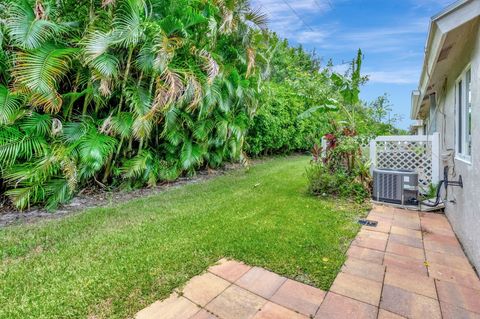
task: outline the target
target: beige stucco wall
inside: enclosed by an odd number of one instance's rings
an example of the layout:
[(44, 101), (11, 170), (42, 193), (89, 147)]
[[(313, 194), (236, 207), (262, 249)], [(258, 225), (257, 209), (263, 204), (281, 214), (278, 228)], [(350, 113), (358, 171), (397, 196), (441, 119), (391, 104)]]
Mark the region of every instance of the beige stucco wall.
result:
[[(440, 134), (441, 139), (440, 143), (442, 156), (440, 165), (442, 174), (444, 165), (450, 166), (449, 180), (457, 180), (462, 175), (464, 185), (463, 189), (458, 187), (449, 187), (446, 208), (446, 213), (469, 258), (476, 268), (480, 271), (480, 37), (478, 29), (474, 37), (477, 41), (471, 41), (462, 51), (461, 57), (452, 62), (452, 66), (446, 76), (446, 85), (442, 93), (437, 91), (438, 110), (436, 114), (437, 120), (437, 130)], [(455, 81), (470, 63), (472, 74), (472, 159), (470, 164), (455, 157)]]

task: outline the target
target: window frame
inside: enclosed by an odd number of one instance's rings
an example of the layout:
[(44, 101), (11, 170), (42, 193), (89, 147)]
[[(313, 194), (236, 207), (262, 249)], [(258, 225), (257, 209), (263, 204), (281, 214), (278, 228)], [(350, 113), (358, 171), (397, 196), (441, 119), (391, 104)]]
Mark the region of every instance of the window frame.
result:
[[(471, 146), (472, 141), (471, 136), (472, 124), (471, 120), (472, 104), (471, 98), (472, 90), (471, 88), (472, 84), (472, 69), (469, 63), (463, 70), (455, 82), (455, 136), (454, 140), (455, 150), (455, 158), (471, 165), (472, 161)], [(467, 74), (470, 73), (470, 82), (467, 81)], [(467, 83), (470, 84), (469, 92), (467, 88)]]

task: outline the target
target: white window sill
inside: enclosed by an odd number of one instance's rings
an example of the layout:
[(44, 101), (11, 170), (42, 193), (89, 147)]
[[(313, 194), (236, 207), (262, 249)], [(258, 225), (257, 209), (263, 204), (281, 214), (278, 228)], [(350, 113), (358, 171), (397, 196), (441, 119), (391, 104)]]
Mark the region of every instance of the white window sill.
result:
[(465, 157), (458, 154), (455, 155), (455, 160), (457, 160), (468, 165), (472, 165), (471, 158), (472, 157)]

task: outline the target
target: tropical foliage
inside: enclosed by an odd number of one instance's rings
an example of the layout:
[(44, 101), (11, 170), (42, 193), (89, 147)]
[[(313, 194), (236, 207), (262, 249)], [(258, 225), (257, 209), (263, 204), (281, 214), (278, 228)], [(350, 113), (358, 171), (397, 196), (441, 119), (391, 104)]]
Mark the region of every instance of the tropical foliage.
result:
[(328, 80), (329, 75), (331, 71), (327, 68), (321, 68), (320, 62), (315, 55), (305, 52), (301, 47), (291, 48), (286, 40), (281, 40), (274, 35), (269, 38), (269, 50), (261, 50), (260, 54), (270, 62), (266, 70), (268, 74), (268, 81), (264, 82), (263, 93), (259, 98), (260, 107), (256, 116), (253, 120), (247, 139), (247, 150), (252, 155), (279, 153), (287, 153), (293, 151), (305, 151), (310, 149), (311, 145), (325, 133), (329, 119), (333, 114), (326, 115), (317, 112), (308, 118), (300, 119), (299, 115), (316, 106), (328, 104), (329, 98), (336, 95), (335, 89)]
[(105, 188), (153, 186), (160, 181), (171, 180), (183, 174), (192, 174), (199, 168), (216, 167), (227, 161), (246, 161), (247, 156), (309, 150), (324, 134), (334, 131), (339, 125), (352, 127), (357, 134), (384, 134), (393, 130), (392, 122), (385, 120), (389, 101), (384, 97), (367, 106), (358, 99), (359, 88), (367, 79), (360, 75), (361, 52), (346, 75), (333, 72), (331, 62), (322, 67), (319, 57), (299, 47), (294, 48), (266, 28), (266, 15), (250, 7), (248, 0), (8, 0), (0, 5), (0, 189), (17, 208), (24, 209), (38, 203), (52, 208), (71, 199), (79, 190), (92, 185)]
[(242, 159), (244, 141), (249, 121), (256, 112), (262, 79), (262, 62), (257, 62), (256, 46), (264, 36), (265, 16), (251, 9), (247, 0), (102, 0), (8, 0), (0, 5), (0, 171), (5, 193), (17, 208), (23, 209), (39, 202), (53, 207), (70, 199), (80, 188), (93, 183), (102, 186), (117, 184), (125, 186), (154, 185), (158, 180), (173, 179), (184, 172), (189, 173), (202, 166), (219, 166), (223, 161)]
[[(345, 116), (343, 121), (331, 119), (330, 130), (324, 137), (326, 144), (322, 147), (315, 145), (312, 154), (314, 155), (310, 166), (307, 170), (307, 175), (309, 182), (309, 191), (316, 195), (335, 195), (352, 198), (360, 202), (368, 196), (371, 189), (371, 183), (368, 159), (365, 155), (363, 146), (368, 145), (369, 137), (375, 134), (374, 126), (369, 127), (370, 132), (359, 133), (364, 122), (366, 109), (361, 104), (359, 97), (360, 87), (366, 80), (361, 74), (362, 54), (359, 49), (357, 57), (353, 61), (349, 73), (350, 77), (341, 77), (334, 73), (329, 77), (338, 90), (340, 99), (331, 101), (334, 106), (340, 109)], [(306, 111), (300, 117), (310, 117), (313, 113), (325, 108), (318, 105)], [(377, 121), (373, 120), (373, 124), (377, 124)]]
[(261, 107), (253, 121), (247, 137), (247, 149), (250, 154), (255, 155), (309, 150), (326, 134), (337, 131), (339, 126), (346, 126), (354, 129), (357, 134), (366, 137), (399, 133), (395, 126), (399, 116), (391, 115), (391, 108), (387, 96), (381, 96), (376, 101), (369, 103), (360, 100), (359, 95), (361, 86), (367, 82), (368, 78), (361, 75), (362, 51), (358, 51), (358, 56), (354, 59), (345, 74), (336, 73), (330, 61), (324, 67), (315, 53), (307, 53), (301, 47), (291, 48), (285, 40), (281, 41), (273, 34), (269, 39), (269, 50), (258, 52), (264, 56), (272, 57), (267, 69), (269, 73), (268, 81), (264, 82), (263, 92), (259, 97)]

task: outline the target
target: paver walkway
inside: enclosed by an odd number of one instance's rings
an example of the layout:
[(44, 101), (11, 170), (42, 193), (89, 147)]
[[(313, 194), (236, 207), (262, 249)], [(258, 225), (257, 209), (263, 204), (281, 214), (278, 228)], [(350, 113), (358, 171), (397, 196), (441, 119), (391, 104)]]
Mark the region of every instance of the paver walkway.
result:
[(367, 218), (379, 222), (376, 227), (363, 226), (347, 253), (347, 260), (328, 293), (307, 285), (286, 278), (261, 268), (249, 266), (236, 261), (223, 259), (217, 265), (210, 267), (206, 273), (191, 279), (184, 288), (173, 293), (168, 299), (157, 302), (137, 313), (136, 319), (213, 319), (217, 318), (232, 319), (252, 319), (359, 318), (409, 318), (480, 319), (480, 281), (470, 264), (444, 215), (431, 213), (422, 213), (383, 206), (375, 206)]

